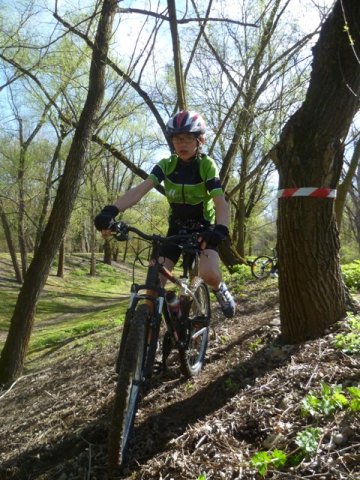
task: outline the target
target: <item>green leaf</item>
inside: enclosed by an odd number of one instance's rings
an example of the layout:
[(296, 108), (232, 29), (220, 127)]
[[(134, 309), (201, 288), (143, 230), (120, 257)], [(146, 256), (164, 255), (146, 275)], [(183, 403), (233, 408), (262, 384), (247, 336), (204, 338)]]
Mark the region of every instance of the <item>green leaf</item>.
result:
[(276, 468), (280, 468), (285, 465), (285, 464), (287, 460), (287, 455), (282, 450), (278, 450), (276, 449), (271, 453), (272, 462)]
[(356, 412), (360, 411), (360, 389), (356, 387), (347, 387), (347, 391), (348, 391), (351, 397), (350, 404), (350, 409), (355, 412)]
[(257, 469), (258, 473), (262, 476), (264, 476), (267, 471), (268, 467), (271, 462), (271, 458), (269, 454), (264, 451), (260, 451), (262, 452), (258, 452), (254, 455), (253, 456), (250, 461), (253, 466)]
[(303, 431), (304, 432), (299, 432), (296, 436), (295, 442), (301, 450), (308, 454), (314, 454), (317, 450), (318, 444), (320, 437), (320, 428), (309, 427), (309, 428)]

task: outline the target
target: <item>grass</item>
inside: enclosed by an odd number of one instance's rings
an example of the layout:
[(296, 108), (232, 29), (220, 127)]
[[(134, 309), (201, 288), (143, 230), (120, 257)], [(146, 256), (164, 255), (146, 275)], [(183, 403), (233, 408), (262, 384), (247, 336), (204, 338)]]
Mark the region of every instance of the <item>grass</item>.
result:
[[(80, 348), (91, 348), (93, 340), (89, 341), (90, 334), (101, 341), (111, 329), (118, 329), (123, 320), (128, 301), (128, 294), (132, 279), (132, 265), (109, 266), (102, 263), (100, 255), (97, 264), (97, 276), (93, 277), (89, 275), (90, 259), (88, 254), (76, 254), (66, 256), (66, 267), (64, 279), (56, 276), (56, 265), (53, 266), (37, 305), (36, 316), (28, 353), (28, 361), (38, 358), (44, 350), (50, 351), (59, 350), (70, 343), (75, 344)], [(15, 281), (9, 255), (1, 253), (0, 258), (0, 352), (4, 343), (20, 287)], [(242, 299), (252, 294), (252, 285), (256, 290), (256, 295), (261, 297), (261, 290), (267, 291), (270, 285), (275, 284), (272, 279), (262, 282), (253, 280), (249, 266), (239, 266), (238, 271), (231, 275), (223, 268), (224, 279), (232, 290)], [(360, 262), (355, 262), (346, 268), (344, 276), (350, 289), (360, 282)], [(136, 281), (144, 281), (145, 266), (141, 266), (137, 270)], [(358, 338), (354, 346), (358, 346)]]
[[(123, 321), (128, 302), (128, 294), (132, 280), (131, 269), (129, 265), (110, 266), (97, 262), (97, 276), (89, 276), (90, 262), (87, 255), (75, 255), (66, 257), (66, 269), (64, 278), (56, 277), (55, 265), (51, 271), (39, 300), (36, 311), (34, 326), (28, 350), (27, 363), (33, 364), (36, 359), (44, 358), (44, 351), (52, 352), (59, 351), (65, 346), (70, 344), (74, 347), (89, 349), (94, 347), (97, 340), (102, 342), (109, 330), (118, 330)], [(0, 293), (0, 352), (3, 346), (9, 326), (10, 321), (20, 288), (13, 280), (12, 266), (8, 255), (0, 254), (0, 269), (2, 273)], [(141, 279), (143, 269), (139, 269), (139, 274)]]

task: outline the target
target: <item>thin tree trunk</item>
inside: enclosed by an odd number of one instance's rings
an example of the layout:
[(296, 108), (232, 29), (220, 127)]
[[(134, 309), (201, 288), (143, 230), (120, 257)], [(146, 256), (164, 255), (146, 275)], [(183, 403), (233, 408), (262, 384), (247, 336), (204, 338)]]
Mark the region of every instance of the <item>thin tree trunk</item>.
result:
[(50, 202), (52, 181), (53, 173), (59, 158), (63, 140), (63, 137), (59, 137), (50, 165), (49, 170), (47, 176), (45, 189), (42, 206), (37, 228), (35, 243), (35, 252), (38, 247), (40, 243), (41, 238), (44, 229), (45, 221), (47, 215)]
[(57, 277), (62, 278), (64, 277), (64, 273), (65, 253), (65, 244), (64, 240), (63, 240), (60, 245), (59, 249), (58, 260)]
[(22, 284), (23, 279), (19, 265), (17, 260), (16, 251), (12, 238), (10, 225), (9, 225), (6, 214), (3, 208), (2, 202), (0, 200), (0, 211), (1, 221), (5, 235), (6, 240), (8, 248), (11, 258), (14, 270), (17, 283)]
[(186, 99), (185, 84), (183, 68), (181, 58), (180, 48), (180, 44), (177, 27), (176, 9), (175, 0), (168, 0), (168, 6), (170, 27), (172, 39), (173, 53), (174, 59), (175, 77), (177, 92), (179, 108), (181, 110), (186, 110)]
[[(25, 163), (25, 153), (24, 146), (22, 145), (21, 146), (20, 154), (19, 159), (19, 163), (17, 179), (18, 193), (18, 238), (20, 253), (21, 261), (22, 275), (24, 278), (27, 268), (27, 250), (25, 238), (26, 235), (25, 230), (25, 200), (24, 185)], [(22, 132), (22, 123), (20, 120), (20, 131)], [(21, 138), (22, 137), (22, 133), (20, 133)], [(21, 144), (23, 143), (21, 139)]]
[(103, 246), (104, 251), (104, 255), (103, 260), (105, 264), (110, 265), (112, 264), (112, 257), (111, 246), (110, 241), (106, 240), (105, 239)]

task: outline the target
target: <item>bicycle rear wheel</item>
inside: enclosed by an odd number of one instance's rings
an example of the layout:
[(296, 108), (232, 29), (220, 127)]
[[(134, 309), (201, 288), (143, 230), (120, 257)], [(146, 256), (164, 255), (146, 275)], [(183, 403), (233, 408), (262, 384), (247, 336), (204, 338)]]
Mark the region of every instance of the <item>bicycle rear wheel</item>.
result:
[(267, 278), (270, 274), (273, 267), (273, 261), (271, 257), (267, 256), (258, 256), (253, 262), (251, 266), (251, 270), (254, 277), (258, 279), (263, 279)]
[(187, 331), (188, 341), (186, 349), (179, 349), (180, 364), (180, 368), (183, 374), (189, 378), (198, 374), (203, 366), (208, 342), (211, 311), (210, 308), (210, 299), (209, 290), (206, 284), (199, 278), (194, 281), (194, 294), (197, 300), (198, 305), (193, 301), (189, 315)]
[(136, 309), (132, 320), (129, 325), (121, 361), (115, 394), (111, 422), (109, 430), (108, 447), (108, 466), (110, 478), (119, 467), (125, 463), (127, 456), (130, 441), (133, 430), (135, 417), (143, 384), (145, 356), (147, 323), (151, 313), (148, 305), (144, 304), (140, 304)]

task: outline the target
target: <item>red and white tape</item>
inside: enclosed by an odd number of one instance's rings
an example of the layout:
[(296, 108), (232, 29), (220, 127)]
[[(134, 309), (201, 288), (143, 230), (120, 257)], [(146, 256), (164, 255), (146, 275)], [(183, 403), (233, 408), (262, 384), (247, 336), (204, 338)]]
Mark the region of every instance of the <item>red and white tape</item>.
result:
[(336, 189), (325, 188), (305, 187), (300, 188), (292, 188), (282, 189), (278, 190), (277, 196), (278, 198), (301, 197), (329, 198), (336, 199)]

